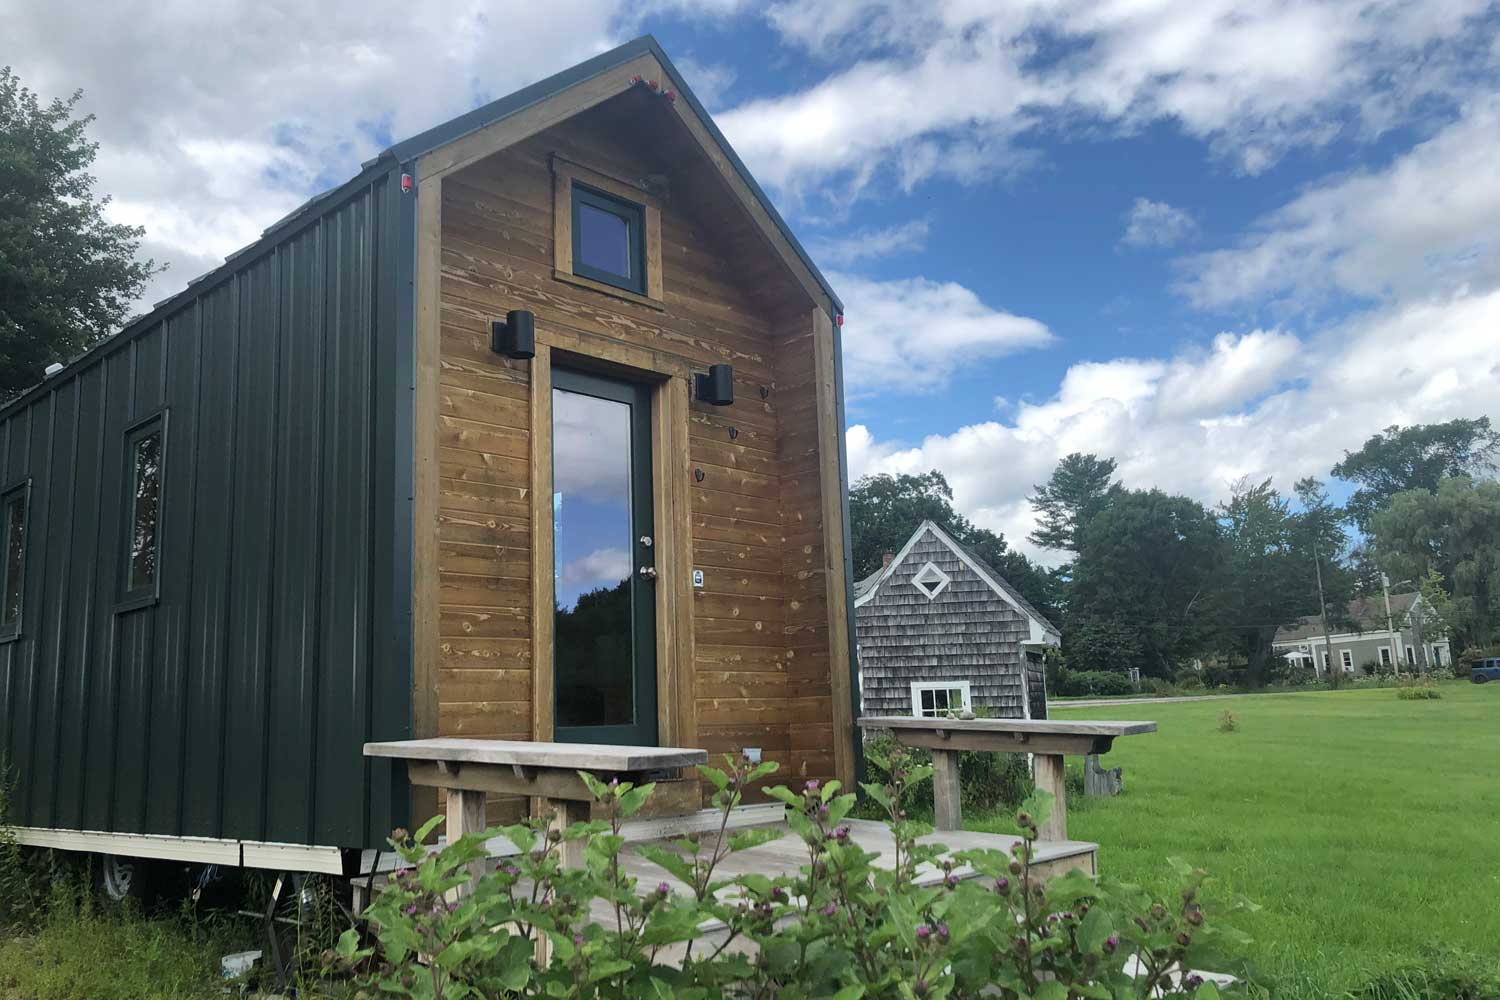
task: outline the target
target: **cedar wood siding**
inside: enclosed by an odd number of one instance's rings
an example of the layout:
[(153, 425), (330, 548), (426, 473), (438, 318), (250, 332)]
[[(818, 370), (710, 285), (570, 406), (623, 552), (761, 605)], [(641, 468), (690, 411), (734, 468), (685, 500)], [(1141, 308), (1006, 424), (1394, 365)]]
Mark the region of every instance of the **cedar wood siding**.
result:
[[(987, 709), (994, 717), (1020, 718), (1025, 716), (1021, 673), (1025, 657), (1021, 644), (1030, 636), (1027, 617), (1003, 601), (952, 549), (926, 530), (869, 601), (856, 609), (863, 715), (912, 715), (912, 681), (969, 681), (974, 707)], [(930, 561), (951, 578), (951, 583), (932, 601), (910, 581)]]
[[(378, 842), (405, 813), (388, 764), (363, 759), (363, 741), (403, 733), (408, 725), (409, 647), (404, 645), (410, 585), (400, 554), (410, 523), (398, 470), (409, 463), (409, 373), (397, 318), (401, 195), (388, 165), (368, 171), (272, 230), (262, 241), (82, 357), (0, 414), (0, 454), (5, 485), (31, 477), (21, 637), (0, 647), (0, 750), (15, 780), (10, 819), (25, 826), (354, 846)], [(165, 407), (166, 426), (158, 552), (160, 596), (155, 604), (118, 612), (129, 505), (125, 435), (131, 424)]]
[[(705, 587), (691, 591), (691, 661), (657, 697), (692, 707), (676, 742), (721, 753), (759, 746), (787, 778), (833, 776), (833, 724), (811, 307), (802, 291), (784, 279), (762, 238), (744, 232), (738, 209), (714, 193), (709, 164), (678, 141), (659, 98), (629, 92), (442, 178), (439, 414), (437, 732), (442, 735), (528, 739), (546, 727), (536, 711), (533, 572), (551, 573), (551, 567), (532, 567), (532, 362), (506, 360), (489, 351), (490, 322), (517, 307), (534, 311), (539, 342), (551, 345), (554, 366), (562, 366), (561, 352), (628, 365), (643, 355), (677, 379), (715, 362), (734, 365), (735, 403), (723, 408), (690, 401), (682, 418), (689, 466), (704, 478), (689, 481), (691, 566), (705, 571)], [(661, 199), (662, 309), (554, 278), (553, 155), (622, 180), (660, 173), (670, 178), (671, 194)], [(494, 800), (491, 817), (515, 815), (523, 803)]]

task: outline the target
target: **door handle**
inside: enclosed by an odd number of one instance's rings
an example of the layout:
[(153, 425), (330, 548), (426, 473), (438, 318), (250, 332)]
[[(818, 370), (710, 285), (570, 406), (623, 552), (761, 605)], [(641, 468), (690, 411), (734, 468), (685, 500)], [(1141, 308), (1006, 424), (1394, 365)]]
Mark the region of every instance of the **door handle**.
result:
[(658, 575), (656, 569), (652, 566), (641, 566), (638, 571), (641, 577), (648, 580), (655, 581)]

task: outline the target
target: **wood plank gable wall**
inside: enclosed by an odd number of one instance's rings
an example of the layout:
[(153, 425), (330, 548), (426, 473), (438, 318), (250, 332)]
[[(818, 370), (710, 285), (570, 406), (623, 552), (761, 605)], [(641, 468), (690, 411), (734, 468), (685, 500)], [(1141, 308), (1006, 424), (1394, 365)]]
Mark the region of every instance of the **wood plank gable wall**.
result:
[[(689, 482), (691, 557), (679, 564), (704, 570), (704, 589), (691, 591), (690, 669), (674, 671), (672, 681), (691, 690), (659, 691), (659, 697), (692, 708), (679, 740), (718, 753), (759, 746), (788, 780), (834, 776), (834, 733), (820, 464), (830, 434), (820, 431), (814, 310), (789, 295), (787, 281), (762, 282), (709, 235), (720, 220), (689, 212), (684, 199), (662, 199), (662, 309), (561, 281), (553, 276), (553, 155), (627, 179), (663, 169), (640, 148), (591, 127), (588, 115), (569, 120), (443, 179), (441, 199), (441, 319), (437, 475), (437, 649), (417, 651), (436, 658), (436, 714), (429, 727), (442, 735), (528, 739), (537, 731), (532, 576), (552, 569), (532, 566), (532, 371), (539, 362), (507, 361), (489, 351), (489, 323), (517, 307), (534, 311), (539, 341), (550, 349), (628, 365), (642, 358), (674, 380), (721, 361), (734, 365), (736, 403), (720, 409), (691, 401), (686, 416), (687, 471), (703, 471)], [(493, 814), (514, 814), (520, 803), (496, 803)], [(761, 247), (759, 266), (765, 270), (772, 251)]]

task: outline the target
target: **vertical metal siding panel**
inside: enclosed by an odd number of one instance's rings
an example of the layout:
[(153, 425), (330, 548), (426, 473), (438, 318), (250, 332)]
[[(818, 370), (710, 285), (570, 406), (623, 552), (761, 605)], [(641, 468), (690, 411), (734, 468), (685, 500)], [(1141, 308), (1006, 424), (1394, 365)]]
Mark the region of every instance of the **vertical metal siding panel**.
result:
[(322, 473), (325, 501), (320, 512), (323, 543), (320, 679), (312, 749), (317, 763), (312, 791), (312, 836), (318, 843), (362, 843), (364, 767), (359, 739), (363, 737), (364, 710), (358, 699), (370, 670), (369, 609), (369, 499), (371, 495), (369, 364), (374, 339), (368, 298), (374, 263), (371, 245), (369, 194), (348, 206), (327, 228), (325, 265), (328, 337), (325, 361), (325, 451)]
[(198, 356), (198, 406), (195, 419), (196, 457), (192, 487), (194, 495), (191, 558), (192, 591), (183, 735), (185, 760), (181, 793), (183, 798), (183, 834), (198, 836), (219, 836), (220, 828), (223, 760), (229, 579), (233, 572), (229, 544), (234, 502), (232, 474), (236, 459), (235, 427), (240, 278), (214, 291), (201, 304)]
[(322, 499), (320, 474), (323, 342), (320, 236), (322, 225), (305, 232), (284, 254), (285, 301), (288, 319), (280, 375), (279, 467), (275, 511), (272, 663), (273, 667), (266, 803), (267, 836), (275, 841), (307, 842), (312, 760), (309, 751), (315, 693), (319, 548), (317, 526)]
[(237, 393), (239, 398), (232, 489), (236, 499), (231, 559), (228, 682), (226, 693), (222, 836), (264, 839), (263, 807), (266, 779), (270, 663), (267, 645), (271, 616), (272, 532), (271, 513), (276, 495), (275, 417), (278, 410), (277, 381), (283, 322), (279, 305), (281, 248), (244, 275)]
[[(373, 400), (371, 458), (373, 493), (369, 541), (371, 562), (371, 671), (355, 696), (365, 739), (400, 739), (410, 736), (412, 645), (412, 525), (414, 342), (415, 197), (403, 194), (395, 180), (398, 166), (376, 188), (374, 202), (377, 206), (373, 301), (374, 337), (371, 372)], [(394, 826), (409, 824), (405, 777), (390, 760), (364, 761), (367, 792), (364, 842), (378, 845)]]
[(161, 396), (170, 413), (164, 461), (163, 510), (160, 539), (161, 601), (154, 611), (156, 638), (150, 686), (147, 789), (145, 827), (151, 833), (182, 833), (182, 791), (184, 780), (185, 677), (191, 665), (186, 662), (189, 630), (188, 618), (195, 586), (192, 555), (196, 497), (193, 489), (197, 451), (197, 384), (201, 304), (193, 304), (164, 324), (162, 357), (165, 373)]
[[(43, 526), (33, 521), (28, 527), (33, 533), (26, 563), (34, 561), (33, 552), (42, 556), (42, 578), (38, 603), (32, 607), (29, 625), (24, 602), (22, 612), (23, 629), (33, 630), (39, 678), (34, 757), (36, 781), (29, 810), (34, 824), (55, 826), (64, 691), (69, 664), (62, 652), (68, 626), (64, 612), (72, 568), (70, 556), (76, 451), (77, 383), (63, 383), (51, 395), (50, 432), (44, 471), (40, 470), (32, 492), (36, 497), (36, 483), (42, 484), (46, 524), (39, 536), (34, 530)], [(29, 578), (34, 572), (28, 564), (25, 572)]]
[[(19, 812), (29, 824), (34, 824), (32, 793), (38, 782), (34, 742), (38, 696), (38, 646), (35, 629), (25, 629), (25, 607), (38, 608), (42, 595), (40, 582), (45, 570), (45, 560), (28, 558), (23, 581), (23, 633), (17, 641), (9, 644), (13, 650), (11, 669), (15, 676), (13, 718), (12, 792)], [(39, 551), (38, 538), (46, 535), (46, 468), (51, 428), (52, 394), (48, 394), (27, 407), (24, 435), (10, 455), (6, 486), (29, 476), (32, 480), (32, 492), (27, 511), (27, 531), (32, 535), (27, 554)]]
[[(17, 660), (16, 649), (17, 643), (0, 644), (0, 780), (11, 781), (14, 775)], [(0, 468), (4, 475), (4, 483), (16, 478), (10, 463), (11, 445), (18, 433), (17, 427), (25, 418), (24, 410), (6, 420), (3, 427), (3, 438), (0, 442)], [(18, 803), (12, 798), (7, 803), (9, 818), (19, 822), (23, 819)]]
[(86, 759), (82, 819), (84, 829), (111, 830), (116, 749), (119, 654), (119, 634), (113, 609), (118, 594), (117, 577), (123, 539), (124, 514), (122, 510), (123, 429), (127, 422), (131, 387), (130, 351), (121, 351), (102, 362), (102, 435), (100, 457), (99, 516), (96, 523), (98, 566), (93, 583), (94, 614), (88, 625), (91, 631), (88, 750)]
[[(117, 728), (118, 753), (115, 769), (116, 808), (113, 829), (128, 832), (147, 832), (146, 803), (150, 774), (149, 746), (155, 723), (151, 714), (158, 617), (157, 606), (146, 606), (119, 615), (120, 657)], [(132, 343), (132, 387), (127, 424), (153, 412), (162, 405), (162, 364), (165, 357), (165, 323), (158, 325)], [(121, 471), (119, 499), (120, 557), (124, 561), (130, 529), (127, 519), (132, 501), (122, 425), (117, 434)], [(163, 496), (162, 515), (170, 516), (170, 498)], [(171, 428), (167, 432), (170, 447)]]
[(67, 696), (69, 730), (62, 742), (62, 765), (59, 774), (57, 826), (74, 829), (83, 825), (90, 749), (98, 743), (92, 716), (94, 688), (99, 673), (98, 634), (94, 624), (99, 606), (100, 522), (104, 506), (101, 501), (106, 380), (106, 368), (102, 364), (87, 371), (78, 377), (79, 390), (77, 499), (74, 515), (71, 591), (66, 611), (68, 623), (67, 659), (74, 665), (70, 672), (71, 686)]

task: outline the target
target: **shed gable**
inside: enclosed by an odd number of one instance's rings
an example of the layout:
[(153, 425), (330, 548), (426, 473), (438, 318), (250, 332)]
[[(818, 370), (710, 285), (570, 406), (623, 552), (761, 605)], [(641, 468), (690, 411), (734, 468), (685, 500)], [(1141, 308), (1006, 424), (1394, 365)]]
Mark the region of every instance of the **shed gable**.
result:
[[(999, 716), (1024, 717), (1027, 713), (1022, 669), (1025, 658), (1023, 646), (1030, 636), (1030, 620), (997, 593), (952, 547), (930, 530), (923, 530), (856, 612), (863, 711), (870, 715), (905, 715), (911, 712), (911, 683), (919, 681), (968, 681), (973, 705)], [(929, 564), (950, 581), (931, 599), (915, 582)]]

